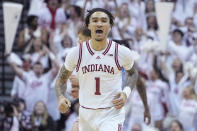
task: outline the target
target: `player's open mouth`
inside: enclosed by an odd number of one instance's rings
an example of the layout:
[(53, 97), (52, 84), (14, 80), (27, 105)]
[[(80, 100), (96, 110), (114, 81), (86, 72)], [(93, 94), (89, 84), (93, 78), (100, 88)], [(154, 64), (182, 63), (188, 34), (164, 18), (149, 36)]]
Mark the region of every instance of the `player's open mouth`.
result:
[(101, 34), (103, 33), (103, 30), (98, 30), (100, 29), (96, 30), (96, 33)]

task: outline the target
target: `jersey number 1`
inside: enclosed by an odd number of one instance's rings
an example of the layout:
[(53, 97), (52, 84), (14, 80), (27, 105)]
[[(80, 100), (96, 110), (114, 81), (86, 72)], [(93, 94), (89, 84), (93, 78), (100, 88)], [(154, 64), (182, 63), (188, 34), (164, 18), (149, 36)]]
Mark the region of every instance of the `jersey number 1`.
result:
[(101, 95), (100, 90), (100, 78), (99, 77), (95, 77), (96, 83), (96, 90), (95, 95)]

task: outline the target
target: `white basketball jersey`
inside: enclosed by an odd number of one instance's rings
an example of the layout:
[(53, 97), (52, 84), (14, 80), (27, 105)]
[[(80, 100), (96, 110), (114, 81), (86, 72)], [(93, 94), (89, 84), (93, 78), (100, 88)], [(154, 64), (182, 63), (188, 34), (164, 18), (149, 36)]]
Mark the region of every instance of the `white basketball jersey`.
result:
[[(94, 109), (111, 107), (113, 106), (112, 101), (117, 93), (122, 91), (121, 87), (122, 83), (122, 73), (121, 71), (123, 66), (126, 70), (130, 69), (133, 65), (134, 60), (130, 57), (131, 52), (129, 49), (109, 40), (107, 46), (104, 50), (100, 51), (96, 51), (91, 48), (90, 41), (88, 41), (82, 44), (78, 48), (78, 60), (76, 66), (77, 76), (78, 74), (80, 88), (79, 93), (79, 101), (81, 106), (87, 108), (92, 108)], [(69, 62), (70, 60), (69, 59), (67, 63), (67, 59), (71, 56), (67, 56), (65, 64), (66, 69), (70, 69), (72, 70)]]

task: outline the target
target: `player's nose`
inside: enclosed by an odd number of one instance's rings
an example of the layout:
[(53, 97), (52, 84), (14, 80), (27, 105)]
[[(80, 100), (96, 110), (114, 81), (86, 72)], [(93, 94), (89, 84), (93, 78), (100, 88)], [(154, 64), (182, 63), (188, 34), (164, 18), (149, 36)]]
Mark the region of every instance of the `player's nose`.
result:
[(100, 20), (97, 24), (97, 27), (101, 27), (102, 26), (102, 22)]

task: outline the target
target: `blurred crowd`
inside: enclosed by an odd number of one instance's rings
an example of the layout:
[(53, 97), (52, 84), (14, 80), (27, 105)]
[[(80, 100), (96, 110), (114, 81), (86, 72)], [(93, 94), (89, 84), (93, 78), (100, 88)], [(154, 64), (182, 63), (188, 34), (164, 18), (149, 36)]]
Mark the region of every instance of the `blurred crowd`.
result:
[[(159, 39), (159, 28), (156, 17), (155, 7), (155, 3), (160, 2), (170, 2), (165, 0), (31, 0), (30, 6), (26, 22), (26, 27), (20, 31), (16, 47), (21, 50), (21, 55), (11, 52), (8, 62), (16, 74), (14, 79), (11, 93), (12, 101), (0, 103), (0, 126), (3, 131), (60, 131), (71, 131), (73, 124), (78, 118), (78, 113), (79, 103), (77, 94), (78, 82), (75, 74), (72, 74), (67, 84), (68, 88), (65, 95), (69, 98), (72, 103), (70, 110), (65, 114), (60, 114), (58, 110), (56, 94), (55, 93), (55, 84), (56, 76), (66, 57), (71, 48), (86, 40), (90, 39), (90, 32), (84, 28), (84, 17), (90, 9), (97, 7), (110, 10), (114, 16), (114, 26), (109, 34), (109, 38), (120, 43), (137, 52), (140, 57), (136, 62), (140, 74), (146, 87), (148, 102), (152, 118), (151, 125), (147, 126), (144, 122), (144, 107), (137, 91), (133, 90), (126, 104), (126, 119), (124, 125), (124, 131), (197, 131), (197, 0), (175, 0), (169, 1), (174, 4), (173, 11), (171, 15), (171, 22), (166, 44), (162, 48)], [(125, 83), (126, 75), (123, 69), (123, 84)]]

